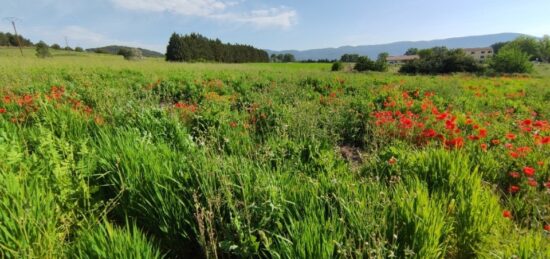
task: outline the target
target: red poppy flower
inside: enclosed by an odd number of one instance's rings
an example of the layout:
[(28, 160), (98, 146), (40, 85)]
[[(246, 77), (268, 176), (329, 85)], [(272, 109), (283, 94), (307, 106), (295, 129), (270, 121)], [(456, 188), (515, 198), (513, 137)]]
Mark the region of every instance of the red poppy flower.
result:
[(479, 137), (484, 138), (487, 136), (487, 130), (483, 128), (482, 128), (480, 129), (479, 130)]
[(525, 166), (523, 169), (524, 174), (527, 176), (529, 176), (529, 177), (534, 175), (535, 174), (535, 170), (534, 168)]
[(550, 142), (550, 136), (546, 136), (548, 137), (543, 137), (541, 143), (544, 144), (549, 144)]
[(465, 124), (469, 125), (473, 123), (473, 120), (471, 119), (467, 119), (465, 122)]
[(537, 164), (542, 167), (544, 164), (544, 162), (542, 161), (537, 161)]
[(521, 175), (517, 172), (510, 172), (509, 175), (513, 178), (519, 178), (520, 176)]
[(514, 140), (516, 137), (516, 135), (512, 133), (508, 133), (507, 135), (506, 133), (506, 138), (510, 140)]
[(513, 148), (513, 144), (509, 143), (506, 143), (505, 146), (507, 149), (512, 149)]
[(537, 181), (533, 179), (529, 179), (528, 181), (528, 185), (532, 187), (536, 187), (538, 186), (538, 182)]
[(431, 129), (427, 129), (422, 132), (422, 136), (428, 138), (432, 138), (436, 136), (437, 134), (435, 130), (430, 128)]
[(232, 121), (232, 122), (229, 123), (230, 127), (234, 128), (237, 127), (237, 122)]
[(512, 213), (508, 210), (504, 210), (503, 213), (503, 217), (507, 218), (511, 218), (512, 217)]
[(495, 139), (491, 140), (491, 141), (493, 145), (497, 145), (500, 144), (500, 140), (496, 139)]
[(545, 183), (544, 184), (545, 187), (550, 188), (550, 181), (549, 181)]
[(520, 187), (515, 185), (511, 185), (508, 189), (508, 192), (514, 194), (512, 193), (516, 193), (520, 191)]
[(550, 225), (546, 224), (548, 225), (546, 225), (543, 227), (545, 231), (550, 231)]
[(397, 159), (395, 157), (391, 157), (388, 161), (389, 164), (392, 165), (396, 164), (397, 163)]
[(535, 127), (543, 127), (546, 123), (546, 121), (542, 121), (538, 120), (533, 124)]
[(6, 113), (6, 109), (4, 108), (0, 108), (0, 114), (5, 113)]
[(527, 126), (531, 125), (532, 121), (530, 119), (526, 119), (521, 122), (521, 123), (523, 126)]
[(11, 101), (11, 97), (9, 96), (4, 96), (4, 100), (3, 98), (4, 103), (9, 104)]
[(488, 147), (486, 143), (482, 143), (480, 146), (483, 151), (486, 152), (487, 151), (487, 147)]
[(459, 137), (445, 142), (446, 146), (457, 148), (460, 148), (464, 146), (464, 142), (463, 138)]
[(514, 158), (518, 158), (520, 155), (517, 153), (513, 151), (509, 152), (509, 155)]

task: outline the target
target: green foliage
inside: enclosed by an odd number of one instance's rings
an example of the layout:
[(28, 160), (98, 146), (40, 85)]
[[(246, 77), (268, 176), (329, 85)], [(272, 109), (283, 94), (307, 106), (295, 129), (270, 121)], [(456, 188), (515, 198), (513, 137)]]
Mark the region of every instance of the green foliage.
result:
[(417, 55), (419, 51), (417, 48), (410, 48), (403, 54), (406, 55)]
[(55, 50), (60, 50), (61, 48), (62, 47), (58, 44), (55, 43), (50, 46), (50, 47)]
[(449, 50), (445, 47), (435, 47), (431, 49), (427, 49), (418, 51), (420, 59), (404, 64), (398, 72), (408, 74), (442, 74), (458, 72), (478, 72), (482, 71), (482, 67), (471, 57), (468, 56), (460, 49)]
[(137, 48), (121, 48), (118, 52), (117, 54), (122, 56), (127, 60), (138, 60), (143, 59), (143, 56), (141, 50)]
[(36, 56), (40, 58), (42, 58), (51, 57), (51, 53), (50, 53), (48, 45), (42, 41), (40, 41), (40, 42), (36, 44)]
[(269, 62), (269, 58), (267, 52), (247, 45), (231, 44), (222, 43), (219, 39), (213, 40), (196, 33), (182, 36), (178, 34), (174, 33), (171, 36), (167, 47), (166, 56), (167, 61), (187, 62), (204, 61), (211, 61), (227, 63), (261, 62)]
[(74, 51), (79, 52), (84, 52), (84, 49), (81, 47), (75, 47)]
[(331, 71), (339, 71), (343, 69), (343, 65), (342, 62), (334, 62), (331, 68)]
[(357, 54), (345, 54), (341, 56), (340, 61), (342, 62), (355, 63), (359, 61), (359, 57), (361, 57)]
[(362, 56), (358, 58), (357, 62), (354, 67), (354, 69), (361, 72), (364, 71), (377, 71), (382, 72), (386, 71), (388, 66), (387, 63), (386, 58), (387, 60), (388, 54), (386, 53), (380, 53), (376, 61), (372, 61), (369, 57), (365, 56)]
[(19, 42), (21, 42), (22, 47), (34, 46), (33, 45), (33, 44), (30, 40), (25, 38), (20, 35), (17, 36), (17, 37), (13, 34), (0, 32), (0, 46), (12, 46), (14, 47), (19, 46)]
[(517, 49), (525, 53), (529, 56), (529, 60), (541, 60), (541, 58), (539, 46), (539, 42), (536, 38), (528, 36), (521, 36), (506, 44), (507, 49), (508, 48)]
[(500, 50), (498, 54), (494, 56), (490, 62), (490, 68), (496, 72), (501, 73), (530, 73), (533, 69), (533, 64), (529, 60), (529, 55), (518, 48), (511, 45), (507, 45)]
[(271, 62), (280, 63), (286, 63), (295, 62), (296, 60), (293, 54), (287, 53), (283, 54), (272, 54), (270, 58)]

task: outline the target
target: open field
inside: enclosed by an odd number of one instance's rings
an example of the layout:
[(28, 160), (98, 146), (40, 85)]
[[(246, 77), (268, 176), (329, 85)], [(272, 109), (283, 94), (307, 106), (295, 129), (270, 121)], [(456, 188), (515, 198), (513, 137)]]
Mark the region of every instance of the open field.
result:
[(17, 49), (0, 49), (0, 258), (85, 258), (224, 257), (325, 258), (340, 257), (363, 258), (409, 257), (422, 258), (550, 258), (550, 68), (540, 65), (532, 76), (479, 77), (463, 74), (443, 76), (404, 76), (393, 73), (362, 73), (330, 72), (331, 64), (174, 64), (155, 58), (131, 63), (118, 56), (58, 51), (52, 59), (38, 59), (31, 48), (21, 58)]

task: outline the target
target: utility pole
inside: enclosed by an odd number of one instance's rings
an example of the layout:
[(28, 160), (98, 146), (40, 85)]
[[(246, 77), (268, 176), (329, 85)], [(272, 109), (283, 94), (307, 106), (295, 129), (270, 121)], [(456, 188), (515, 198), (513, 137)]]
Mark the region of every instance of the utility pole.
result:
[(19, 19), (15, 17), (8, 17), (4, 19), (12, 23), (12, 25), (14, 29), (15, 35), (15, 37), (18, 43), (21, 54), (23, 56), (22, 46), (21, 41), (18, 35), (16, 28), (15, 21), (16, 21)]
[(65, 35), (64, 40), (65, 38), (66, 48), (68, 48), (69, 47), (67, 38)]

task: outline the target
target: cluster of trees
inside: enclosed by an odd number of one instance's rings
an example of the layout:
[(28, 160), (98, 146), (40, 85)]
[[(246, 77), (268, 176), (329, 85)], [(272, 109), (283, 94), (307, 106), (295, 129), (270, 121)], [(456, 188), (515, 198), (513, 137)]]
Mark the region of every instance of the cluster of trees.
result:
[(300, 61), (302, 63), (332, 63), (337, 62), (337, 60), (321, 59), (314, 60), (312, 59), (309, 59)]
[(30, 40), (25, 38), (20, 35), (17, 36), (17, 37), (13, 34), (0, 32), (0, 46), (19, 46), (18, 40), (18, 38), (21, 43), (22, 47), (34, 46), (33, 45), (33, 44)]
[(435, 48), (419, 50), (410, 49), (409, 55), (419, 55), (421, 59), (414, 60), (402, 65), (399, 71), (400, 73), (415, 74), (419, 73), (422, 74), (440, 74), (458, 72), (476, 72), (480, 71), (482, 67), (471, 57), (466, 54), (462, 49), (452, 49), (450, 50), (445, 47), (433, 47)]
[(351, 63), (355, 63), (359, 61), (359, 57), (361, 57), (357, 54), (345, 54), (341, 56), (340, 61), (343, 62)]
[[(58, 50), (59, 50), (63, 49), (57, 44), (53, 44), (50, 46), (44, 42), (42, 41), (41, 41), (36, 44), (35, 45), (36, 52), (36, 56), (40, 58), (45, 58), (50, 57), (52, 56), (50, 50), (50, 48)], [(80, 47), (77, 47), (73, 49), (69, 47), (64, 47), (63, 50), (80, 52), (84, 52), (84, 49)]]
[(377, 59), (375, 61), (371, 60), (368, 56), (360, 56), (357, 61), (354, 67), (354, 69), (361, 72), (362, 71), (377, 71), (382, 72), (387, 71), (388, 65), (387, 60), (387, 56), (388, 58), (389, 54), (384, 52), (384, 53), (379, 54)]
[(508, 50), (514, 48), (519, 50), (529, 55), (529, 60), (531, 61), (550, 62), (550, 36), (546, 35), (539, 39), (533, 37), (525, 36), (521, 36), (512, 41), (508, 42), (502, 42), (496, 43), (491, 46), (497, 55), (501, 50)]
[(409, 49), (404, 55), (419, 55), (420, 59), (412, 61), (403, 65), (400, 69), (400, 73), (417, 74), (438, 74), (458, 72), (495, 73), (528, 73), (532, 71), (533, 67), (533, 61), (544, 62), (550, 62), (550, 37), (547, 35), (540, 39), (526, 36), (521, 36), (514, 40), (509, 42), (500, 42), (492, 45), (495, 55), (484, 65), (478, 63), (460, 49), (454, 49), (450, 50), (444, 47), (438, 47), (420, 50), (416, 49)]
[(360, 72), (367, 71), (377, 71), (382, 72), (387, 71), (388, 66), (387, 59), (389, 54), (384, 52), (384, 53), (379, 54), (377, 60), (372, 60), (367, 56), (360, 56), (357, 54), (345, 54), (341, 56), (340, 61), (334, 62), (332, 67), (332, 71), (336, 71), (340, 70), (344, 67), (342, 63), (355, 63), (353, 69)]
[(271, 62), (280, 63), (284, 63), (295, 62), (296, 60), (294, 55), (289, 53), (285, 53), (287, 54), (272, 54), (270, 57)]
[(189, 62), (198, 61), (211, 61), (229, 63), (258, 62), (269, 62), (269, 56), (267, 52), (248, 45), (222, 43), (219, 39), (213, 40), (196, 33), (182, 36), (176, 33), (173, 33), (170, 38), (165, 57), (167, 61), (185, 61)]

